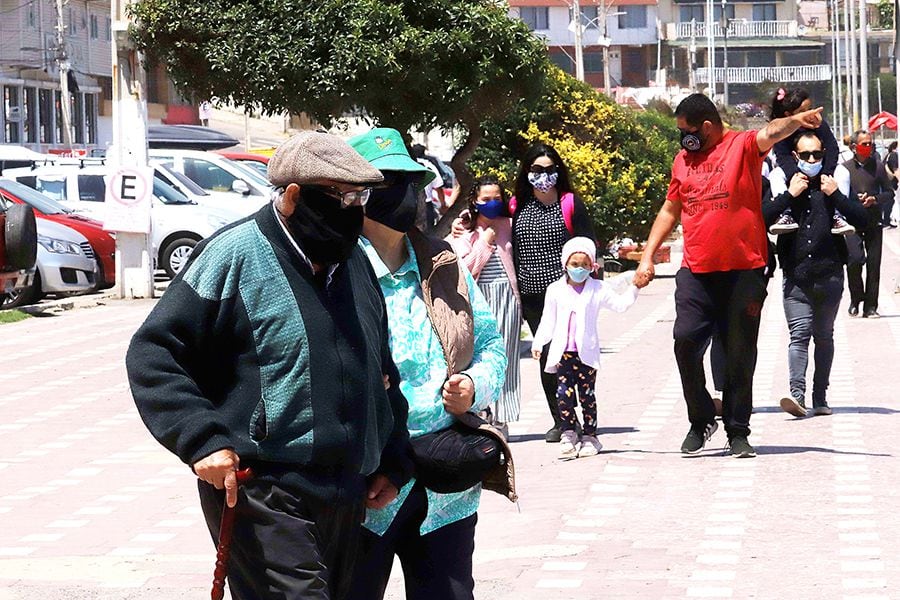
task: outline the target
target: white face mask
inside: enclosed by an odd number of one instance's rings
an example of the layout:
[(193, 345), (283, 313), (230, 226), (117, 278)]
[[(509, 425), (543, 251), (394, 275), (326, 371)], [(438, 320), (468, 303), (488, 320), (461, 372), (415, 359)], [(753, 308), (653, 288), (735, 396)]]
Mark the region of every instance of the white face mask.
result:
[(823, 162), (821, 161), (813, 163), (808, 162), (798, 159), (798, 168), (802, 173), (808, 177), (816, 177), (821, 171), (823, 166)]
[(537, 190), (541, 192), (546, 192), (555, 187), (558, 179), (558, 173), (528, 173), (528, 182)]

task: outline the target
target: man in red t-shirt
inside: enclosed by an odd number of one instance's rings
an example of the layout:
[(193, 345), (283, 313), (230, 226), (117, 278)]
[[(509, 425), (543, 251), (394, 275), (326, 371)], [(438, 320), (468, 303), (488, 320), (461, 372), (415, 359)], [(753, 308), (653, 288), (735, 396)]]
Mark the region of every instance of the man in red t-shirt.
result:
[(726, 131), (714, 104), (704, 94), (693, 94), (681, 102), (675, 112), (683, 149), (675, 158), (667, 197), (654, 223), (633, 282), (637, 287), (647, 286), (654, 276), (652, 256), (680, 219), (683, 227), (684, 261), (676, 276), (674, 348), (691, 426), (680, 450), (690, 455), (701, 451), (717, 428), (713, 401), (706, 387), (703, 356), (714, 329), (722, 336), (726, 358), (722, 416), (732, 454), (737, 457), (753, 457), (756, 452), (748, 442), (757, 341), (762, 305), (766, 295), (767, 236), (761, 210), (762, 162), (773, 145), (802, 127), (814, 129), (821, 123), (821, 108), (770, 121), (763, 130), (742, 132)]

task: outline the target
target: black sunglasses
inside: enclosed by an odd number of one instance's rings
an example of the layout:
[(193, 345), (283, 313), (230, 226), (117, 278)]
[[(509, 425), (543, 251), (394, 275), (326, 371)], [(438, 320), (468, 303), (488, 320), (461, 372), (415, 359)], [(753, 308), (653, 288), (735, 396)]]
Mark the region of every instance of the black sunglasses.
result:
[(557, 165), (544, 166), (533, 164), (530, 168), (530, 173), (540, 174), (542, 173), (553, 174), (557, 172)]
[(798, 151), (797, 154), (800, 159), (805, 161), (809, 161), (810, 159), (821, 160), (824, 156), (824, 151), (820, 150), (814, 151)]

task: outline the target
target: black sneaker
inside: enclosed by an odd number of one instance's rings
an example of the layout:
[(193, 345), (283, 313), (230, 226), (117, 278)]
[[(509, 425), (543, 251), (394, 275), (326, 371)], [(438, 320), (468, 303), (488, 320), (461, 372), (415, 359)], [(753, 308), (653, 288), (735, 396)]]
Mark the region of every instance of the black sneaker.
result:
[(561, 441), (562, 432), (560, 428), (556, 426), (548, 430), (545, 435), (545, 442), (550, 443), (557, 443)]
[(799, 229), (799, 225), (795, 221), (790, 213), (784, 213), (774, 224), (769, 227), (769, 232), (774, 235), (779, 235), (793, 232)]
[(848, 314), (852, 317), (857, 317), (859, 314), (859, 308), (858, 304), (851, 303), (849, 307), (848, 308)]
[(728, 445), (731, 453), (735, 458), (748, 458), (756, 456), (756, 451), (749, 443), (745, 436), (734, 436), (729, 439)]
[(684, 440), (681, 447), (681, 452), (687, 454), (695, 454), (700, 452), (704, 448), (706, 443), (718, 428), (717, 422), (713, 422), (698, 430), (692, 426)]

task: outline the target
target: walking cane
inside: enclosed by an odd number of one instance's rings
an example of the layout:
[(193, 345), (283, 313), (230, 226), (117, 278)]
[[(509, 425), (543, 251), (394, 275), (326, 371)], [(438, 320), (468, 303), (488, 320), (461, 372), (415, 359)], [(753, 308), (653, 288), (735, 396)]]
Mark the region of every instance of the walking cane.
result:
[[(224, 589), (231, 543), (233, 526), (235, 516), (233, 507), (229, 507), (226, 500), (224, 504), (220, 525), (220, 531), (211, 597), (212, 600), (224, 600)], [(238, 486), (251, 479), (253, 474), (250, 468), (236, 471), (236, 477)]]

